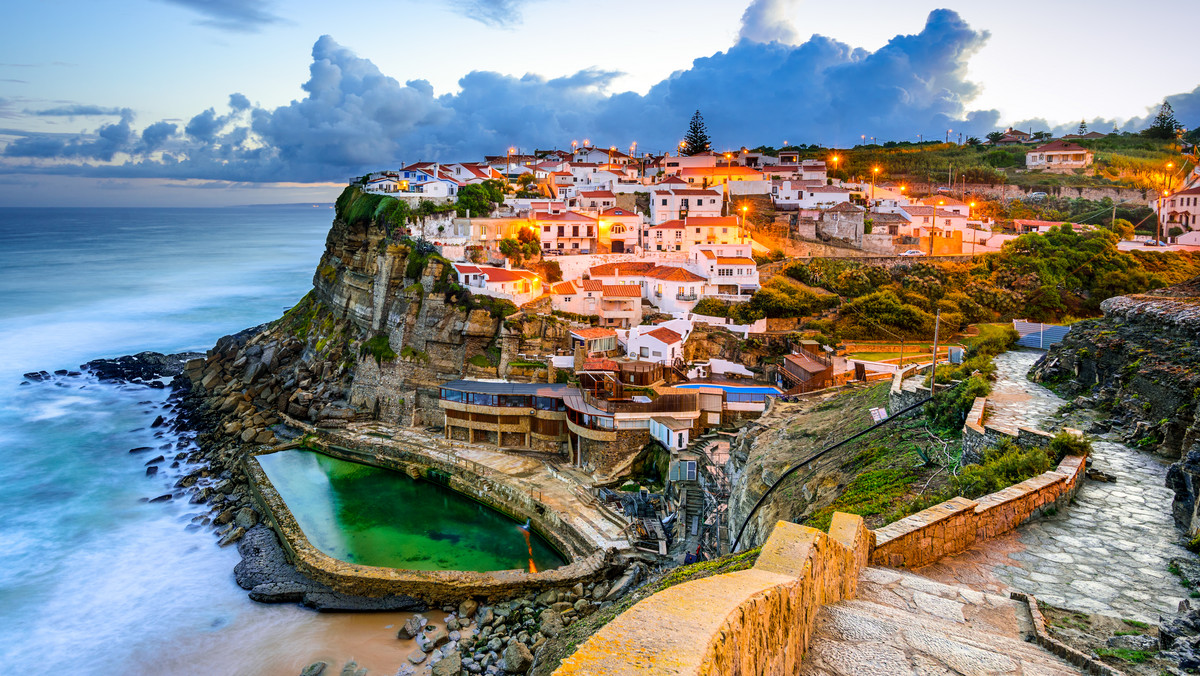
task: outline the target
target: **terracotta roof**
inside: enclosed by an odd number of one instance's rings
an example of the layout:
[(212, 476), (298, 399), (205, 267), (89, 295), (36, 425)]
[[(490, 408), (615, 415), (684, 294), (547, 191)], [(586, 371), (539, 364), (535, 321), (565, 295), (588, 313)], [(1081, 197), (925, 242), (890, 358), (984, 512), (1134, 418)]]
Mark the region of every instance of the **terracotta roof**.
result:
[(937, 205), (942, 206), (966, 206), (966, 203), (953, 197), (945, 196), (929, 196), (919, 200), (924, 205), (929, 206), (933, 206)]
[(703, 189), (671, 189), (670, 192), (676, 195), (689, 196), (705, 196), (720, 197), (722, 194), (715, 191)]
[(608, 263), (590, 268), (589, 273), (591, 277), (631, 275), (640, 275), (656, 267), (656, 263), (644, 262), (627, 261), (627, 262)]
[(692, 217), (690, 216), (684, 219), (684, 224), (688, 226), (713, 227), (716, 226), (738, 226), (738, 219), (734, 216), (718, 216), (714, 217), (698, 216)]
[(848, 202), (842, 202), (827, 210), (831, 212), (848, 213), (858, 213), (865, 210)]
[(1031, 149), (1026, 153), (1038, 153), (1060, 151), (1081, 151), (1088, 152), (1087, 149), (1077, 144), (1059, 140)]
[(755, 175), (763, 173), (757, 170), (742, 166), (735, 165), (733, 166), (707, 167), (684, 167), (681, 171), (681, 175), (704, 175), (711, 176), (723, 174), (730, 175)]
[(560, 295), (569, 295), (575, 293), (576, 289), (573, 283), (569, 281), (557, 283), (552, 286), (552, 293)]
[(682, 341), (682, 336), (678, 333), (670, 329), (660, 327), (648, 332), (644, 335), (655, 338), (665, 344), (672, 344)]
[(536, 221), (556, 221), (579, 222), (596, 222), (595, 218), (577, 212), (569, 211), (564, 213), (554, 214), (543, 212), (535, 212), (533, 218)]
[(472, 265), (468, 265), (454, 264), (455, 270), (461, 274), (477, 274), (482, 272), (480, 268)]
[(666, 281), (693, 282), (706, 282), (706, 278), (697, 275), (683, 268), (666, 266), (657, 267), (647, 272), (645, 276)]
[(582, 370), (587, 371), (612, 371), (614, 372), (619, 370), (619, 366), (616, 361), (608, 359), (585, 359)]
[(810, 374), (815, 374), (823, 372), (827, 367), (819, 362), (805, 355), (790, 354), (785, 357), (786, 360), (798, 368)]
[(684, 181), (677, 176), (676, 175), (672, 175), (660, 182), (660, 185), (675, 184), (675, 183), (682, 184), (686, 185), (686, 181)]
[(743, 257), (717, 257), (717, 263), (721, 265), (747, 265), (756, 266), (755, 262), (752, 259)]
[(641, 297), (641, 286), (634, 284), (623, 284), (621, 285), (603, 285), (603, 296), (608, 297)]
[(904, 206), (903, 209), (911, 216), (932, 216), (950, 218), (965, 218), (965, 216), (956, 212), (940, 209), (930, 206)]
[(596, 327), (582, 329), (572, 330), (570, 335), (586, 340), (590, 340), (616, 336), (616, 330)]
[(681, 229), (685, 227), (684, 221), (676, 219), (677, 220), (671, 220), (658, 224), (650, 226), (650, 230), (659, 229)]
[(819, 185), (808, 188), (810, 192), (819, 193), (847, 194), (855, 192), (863, 192), (858, 189), (850, 189), (838, 186)]
[(703, 253), (706, 258), (711, 259), (716, 259), (717, 257), (716, 253), (707, 249), (705, 249), (700, 252)]
[(637, 214), (618, 207), (611, 207), (601, 212), (601, 216), (637, 216)]
[(611, 191), (605, 190), (599, 191), (583, 191), (578, 194), (582, 197), (597, 198), (611, 198), (615, 199), (616, 196)]
[(603, 283), (599, 280), (595, 280), (589, 279), (587, 280), (580, 280), (579, 285), (582, 290), (587, 291), (603, 291)]
[(1190, 196), (1191, 195), (1200, 195), (1200, 184), (1198, 186), (1177, 192), (1169, 196), (1168, 199), (1180, 195)]
[(481, 267), (480, 269), (486, 277), (487, 281), (492, 282), (508, 282), (520, 280), (532, 280), (539, 279), (537, 274), (529, 271), (519, 270), (510, 270), (501, 268), (489, 267)]

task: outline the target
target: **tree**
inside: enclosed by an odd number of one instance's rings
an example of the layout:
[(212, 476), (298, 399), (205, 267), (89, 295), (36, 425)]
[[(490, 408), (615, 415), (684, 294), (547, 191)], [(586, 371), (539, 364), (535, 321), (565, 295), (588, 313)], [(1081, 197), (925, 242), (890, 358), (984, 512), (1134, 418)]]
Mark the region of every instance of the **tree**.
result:
[(1076, 133), (1081, 136), (1088, 134), (1088, 128), (1085, 120), (1081, 120), (1081, 121)]
[(471, 184), (459, 189), (456, 207), (457, 213), (461, 218), (467, 216), (468, 212), (475, 217), (484, 217), (492, 212), (496, 203), (500, 202), (504, 198), (495, 199), (487, 186), (480, 184)]
[(1000, 139), (1004, 137), (1004, 133), (999, 131), (994, 131), (987, 134), (986, 137), (989, 143), (995, 145)]
[(1168, 237), (1173, 239), (1178, 237), (1184, 234), (1184, 230), (1179, 226), (1175, 226), (1170, 228), (1168, 232)]
[(1048, 132), (1041, 131), (1035, 132), (1032, 136), (1033, 140), (1038, 141), (1042, 141), (1050, 138), (1051, 136)]
[(1173, 113), (1173, 109), (1169, 102), (1164, 100), (1159, 111), (1150, 127), (1143, 131), (1142, 135), (1149, 138), (1172, 140), (1176, 139), (1181, 128)]
[(700, 111), (696, 110), (690, 121), (687, 132), (684, 139), (684, 145), (681, 153), (689, 156), (701, 153), (709, 149), (710, 143), (710, 139), (707, 133), (704, 121)]
[(531, 173), (526, 173), (519, 176), (516, 182), (522, 188), (528, 188), (529, 185), (535, 181), (535, 176)]
[(968, 146), (978, 146), (982, 143), (980, 139), (973, 136), (971, 136), (966, 139), (965, 144)]
[(1120, 239), (1125, 241), (1132, 240), (1135, 234), (1135, 229), (1133, 225), (1128, 219), (1118, 218), (1109, 223), (1108, 229), (1117, 234)]

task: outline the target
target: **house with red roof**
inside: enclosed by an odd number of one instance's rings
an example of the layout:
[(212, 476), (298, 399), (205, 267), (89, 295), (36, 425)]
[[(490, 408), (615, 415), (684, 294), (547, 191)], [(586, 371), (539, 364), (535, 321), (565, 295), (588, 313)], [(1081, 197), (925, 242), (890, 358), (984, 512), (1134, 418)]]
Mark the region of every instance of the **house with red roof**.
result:
[(597, 252), (598, 221), (595, 217), (574, 211), (555, 213), (534, 211), (530, 218), (535, 229), (538, 233), (543, 254), (559, 255), (588, 254)]
[(555, 310), (599, 317), (601, 327), (612, 328), (626, 328), (640, 324), (642, 320), (642, 290), (640, 285), (635, 283), (619, 284), (608, 284), (596, 279), (567, 281), (554, 284), (551, 290), (552, 308)]
[(671, 221), (644, 227), (643, 244), (648, 251), (686, 251), (698, 245), (748, 245), (750, 241), (737, 216), (689, 216)]
[(610, 190), (604, 189), (602, 190), (581, 190), (576, 193), (573, 206), (580, 211), (592, 215), (596, 215), (601, 212), (616, 206), (616, 195)]
[(530, 271), (465, 264), (453, 264), (459, 285), (469, 288), (472, 293), (506, 299), (519, 306), (532, 301), (541, 296), (543, 292), (542, 280), (537, 274)]
[(636, 326), (621, 334), (618, 339), (624, 347), (627, 357), (669, 365), (683, 359), (683, 346), (691, 330), (691, 322), (677, 319), (653, 326)]
[(1186, 233), (1190, 231), (1200, 230), (1200, 184), (1198, 186), (1182, 190), (1160, 200), (1156, 199), (1150, 204), (1156, 213), (1161, 209), (1165, 216), (1163, 220), (1166, 226), (1163, 235), (1167, 235), (1172, 227), (1179, 227), (1185, 231), (1186, 238), (1180, 237), (1180, 243), (1200, 243), (1191, 241), (1196, 238)]
[(1094, 155), (1091, 151), (1077, 144), (1062, 140), (1058, 140), (1029, 150), (1026, 154), (1026, 167), (1030, 170), (1041, 170), (1053, 172), (1069, 172), (1079, 169), (1084, 169), (1093, 163)]
[(602, 249), (607, 247), (612, 253), (621, 253), (630, 252), (638, 245), (644, 219), (640, 213), (617, 207), (613, 207), (602, 211), (598, 215), (599, 244)]
[(701, 216), (714, 217), (721, 216), (723, 201), (723, 194), (717, 191), (704, 189), (676, 188), (664, 189), (660, 188), (652, 191), (650, 200), (651, 224), (657, 224), (692, 216)]

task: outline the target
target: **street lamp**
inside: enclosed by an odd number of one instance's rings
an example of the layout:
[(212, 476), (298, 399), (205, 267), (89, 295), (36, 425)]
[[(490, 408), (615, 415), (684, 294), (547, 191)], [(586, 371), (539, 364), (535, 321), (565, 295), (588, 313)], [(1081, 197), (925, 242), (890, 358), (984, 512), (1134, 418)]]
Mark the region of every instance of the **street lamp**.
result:
[(511, 179), (512, 164), (511, 157), (515, 152), (515, 148), (510, 146), (507, 151), (506, 170), (506, 178)]
[(577, 140), (572, 140), (571, 144), (572, 150), (573, 154), (576, 150), (579, 144)]
[(744, 229), (746, 227), (745, 224), (748, 208), (747, 204), (743, 204), (740, 209), (742, 213), (740, 226)]
[(872, 168), (872, 184), (871, 199), (872, 205), (874, 205), (875, 199), (875, 185), (876, 177), (880, 171), (880, 167), (876, 166)]
[(1174, 166), (1173, 162), (1168, 162), (1166, 166), (1167, 171), (1164, 174), (1162, 195), (1159, 200), (1158, 226), (1156, 229), (1156, 241), (1163, 242), (1163, 234), (1165, 230), (1164, 219), (1165, 198), (1167, 197), (1170, 186), (1170, 173)]
[(835, 175), (837, 172), (837, 167), (839, 160), (839, 156), (835, 154), (831, 158), (834, 165), (834, 169)]
[(952, 129), (948, 129), (946, 133), (946, 143), (949, 143), (949, 137), (953, 130)]

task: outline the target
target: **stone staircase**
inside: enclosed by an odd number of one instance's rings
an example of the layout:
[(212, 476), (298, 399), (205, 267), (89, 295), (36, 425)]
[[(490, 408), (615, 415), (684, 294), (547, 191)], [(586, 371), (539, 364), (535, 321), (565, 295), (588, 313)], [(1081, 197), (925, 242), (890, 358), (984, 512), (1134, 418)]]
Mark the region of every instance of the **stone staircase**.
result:
[(924, 676), (960, 674), (997, 674), (1053, 676), (1081, 673), (1079, 669), (1032, 642), (1034, 624), (1027, 605), (1020, 601), (944, 584), (894, 569), (870, 567), (861, 570), (857, 597), (820, 607), (808, 653), (804, 656), (799, 674), (814, 676), (877, 674), (920, 674)]

